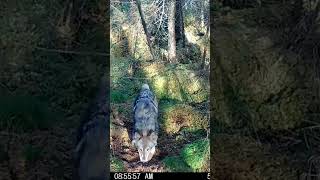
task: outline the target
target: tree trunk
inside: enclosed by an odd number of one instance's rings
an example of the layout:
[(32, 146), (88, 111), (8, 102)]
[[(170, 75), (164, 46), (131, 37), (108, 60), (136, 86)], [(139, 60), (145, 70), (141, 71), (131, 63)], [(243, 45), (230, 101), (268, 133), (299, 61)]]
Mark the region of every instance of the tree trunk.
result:
[(139, 12), (139, 14), (141, 18), (142, 25), (146, 36), (147, 42), (150, 52), (152, 56), (153, 61), (154, 60), (154, 56), (151, 44), (150, 38), (150, 34), (148, 32), (146, 23), (144, 17), (141, 6), (141, 4), (140, 0), (136, 0), (137, 7)]
[[(181, 9), (180, 7), (181, 14), (180, 12), (181, 16), (181, 28), (182, 40), (182, 44), (184, 48), (186, 43), (185, 41), (186, 37), (185, 37), (184, 22), (183, 11), (182, 7), (182, 3), (181, 4)], [(181, 2), (183, 2), (185, 0), (181, 0)]]
[(170, 0), (169, 3), (168, 23), (168, 58), (171, 63), (174, 62), (176, 62), (176, 42), (175, 25), (175, 16), (176, 6), (175, 0)]
[(206, 3), (204, 2), (202, 2), (201, 5), (201, 27), (204, 27), (205, 25), (205, 14), (204, 9), (206, 8), (204, 4)]
[(183, 4), (183, 0), (176, 0), (176, 25), (175, 29), (176, 33), (176, 42), (179, 44), (181, 42), (183, 47), (185, 47), (185, 42), (184, 27), (183, 12), (182, 8)]
[[(205, 69), (205, 63), (207, 52), (207, 46), (205, 46), (203, 51), (203, 55), (202, 60), (201, 69)], [(211, 38), (209, 36), (208, 38), (209, 28), (211, 26), (207, 25), (205, 37), (209, 39)]]

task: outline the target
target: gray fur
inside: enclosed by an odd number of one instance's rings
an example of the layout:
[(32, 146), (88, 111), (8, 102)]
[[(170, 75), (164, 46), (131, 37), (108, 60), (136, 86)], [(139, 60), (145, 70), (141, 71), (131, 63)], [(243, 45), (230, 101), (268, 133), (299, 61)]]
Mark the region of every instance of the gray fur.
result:
[(157, 133), (158, 134), (159, 127), (157, 119), (158, 117), (158, 103), (156, 98), (153, 93), (149, 88), (144, 88), (146, 87), (150, 87), (146, 84), (144, 84), (141, 89), (141, 90), (134, 103), (134, 132), (141, 132), (141, 134), (143, 130), (151, 130)]
[(159, 129), (158, 118), (158, 103), (155, 96), (147, 84), (143, 84), (141, 89), (134, 103), (134, 110), (133, 108), (134, 116), (133, 138), (132, 142), (134, 146), (135, 145), (139, 153), (140, 161), (145, 162), (149, 161), (155, 153), (155, 148), (157, 144), (158, 133)]

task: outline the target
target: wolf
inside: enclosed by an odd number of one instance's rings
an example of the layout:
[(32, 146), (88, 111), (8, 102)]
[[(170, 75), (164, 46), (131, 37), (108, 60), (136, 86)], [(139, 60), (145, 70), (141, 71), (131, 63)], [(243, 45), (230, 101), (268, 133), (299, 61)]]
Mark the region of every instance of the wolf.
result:
[(139, 93), (134, 102), (133, 115), (134, 122), (132, 139), (132, 143), (138, 150), (140, 161), (144, 163), (150, 161), (155, 153), (157, 142), (159, 129), (158, 118), (158, 103), (156, 98), (154, 94), (150, 89), (148, 84), (143, 84)]

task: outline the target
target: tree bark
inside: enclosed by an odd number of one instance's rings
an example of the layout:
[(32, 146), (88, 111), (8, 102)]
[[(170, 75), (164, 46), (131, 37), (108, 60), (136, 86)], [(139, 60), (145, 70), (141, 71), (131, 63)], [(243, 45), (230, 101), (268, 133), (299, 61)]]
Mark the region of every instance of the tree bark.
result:
[[(207, 46), (205, 46), (203, 51), (203, 55), (202, 60), (201, 69), (205, 69), (205, 63), (207, 52)], [(210, 26), (208, 25), (207, 25), (205, 37), (206, 38), (210, 39), (210, 37), (208, 35)]]
[(176, 62), (176, 42), (175, 25), (175, 18), (176, 4), (175, 0), (169, 0), (169, 5), (168, 22), (168, 58), (171, 63), (174, 62)]
[(139, 12), (139, 14), (141, 18), (142, 25), (146, 36), (147, 42), (150, 52), (152, 56), (153, 61), (154, 59), (154, 55), (151, 44), (150, 38), (150, 34), (148, 32), (146, 23), (144, 17), (141, 6), (141, 4), (140, 0), (136, 0), (137, 7)]
[(182, 2), (185, 0), (181, 0), (181, 8), (180, 9), (181, 13), (180, 11), (181, 17), (181, 28), (182, 40), (182, 44), (184, 48), (186, 43), (185, 39), (186, 39), (185, 35), (184, 24), (184, 20), (183, 13)]
[(179, 43), (181, 42), (183, 47), (185, 47), (185, 42), (184, 27), (183, 12), (182, 8), (183, 2), (183, 0), (176, 0), (176, 28), (175, 26), (176, 34), (176, 42)]

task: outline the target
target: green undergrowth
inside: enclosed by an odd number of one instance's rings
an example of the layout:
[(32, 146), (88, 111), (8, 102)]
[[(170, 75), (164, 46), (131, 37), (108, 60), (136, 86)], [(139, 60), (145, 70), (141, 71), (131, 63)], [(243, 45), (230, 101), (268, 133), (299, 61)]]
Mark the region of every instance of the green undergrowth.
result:
[(209, 171), (209, 160), (210, 154), (209, 149), (209, 141), (206, 139), (201, 139), (192, 143), (185, 145), (178, 156), (172, 156), (166, 157), (163, 161), (163, 162), (168, 170), (172, 172), (204, 172)]
[(208, 169), (209, 164), (210, 150), (209, 143), (208, 139), (204, 140), (202, 139), (194, 142), (185, 146), (182, 151), (181, 154), (181, 155), (184, 160), (193, 170), (194, 171), (203, 171)]
[(111, 58), (111, 102), (114, 103), (121, 103), (125, 102), (129, 100), (133, 100), (137, 94), (143, 83), (144, 81), (136, 78), (144, 78), (144, 73), (138, 69), (138, 70), (133, 69), (132, 64), (136, 62), (132, 59), (128, 58)]
[(165, 165), (165, 166), (169, 171), (174, 172), (191, 172), (191, 168), (185, 163), (187, 162), (184, 162), (180, 156), (168, 156), (170, 157), (166, 157), (163, 161), (163, 162)]
[(112, 173), (113, 172), (123, 172), (125, 169), (123, 162), (119, 159), (115, 157), (111, 157), (110, 161), (111, 163), (110, 165)]

